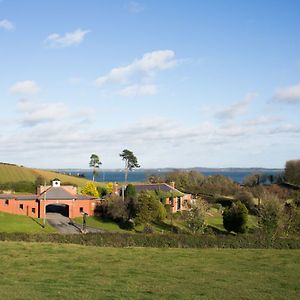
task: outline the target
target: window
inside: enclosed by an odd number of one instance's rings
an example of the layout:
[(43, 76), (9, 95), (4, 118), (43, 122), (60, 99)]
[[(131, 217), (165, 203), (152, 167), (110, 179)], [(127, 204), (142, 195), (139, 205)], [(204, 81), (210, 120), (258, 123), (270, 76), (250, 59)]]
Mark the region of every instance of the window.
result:
[(83, 213), (84, 209), (83, 211), (83, 207), (80, 207), (80, 213)]
[(23, 204), (20, 204), (19, 207), (22, 211), (23, 209)]
[(35, 214), (35, 208), (32, 208), (32, 214)]
[(5, 205), (9, 205), (9, 200), (7, 198), (5, 201)]
[(180, 210), (181, 208), (181, 198), (179, 197), (177, 197), (177, 210)]

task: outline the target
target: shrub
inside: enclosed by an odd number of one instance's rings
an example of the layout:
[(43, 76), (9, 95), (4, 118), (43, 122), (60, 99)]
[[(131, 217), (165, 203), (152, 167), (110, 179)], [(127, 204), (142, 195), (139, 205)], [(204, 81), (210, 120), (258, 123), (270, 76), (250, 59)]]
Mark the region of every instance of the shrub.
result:
[(267, 193), (265, 193), (265, 194), (262, 198), (262, 205), (259, 211), (259, 225), (262, 230), (265, 234), (269, 242), (273, 242), (276, 236), (279, 232), (280, 225), (280, 221), (282, 214), (282, 206), (279, 201), (279, 200), (276, 195)]
[(186, 225), (193, 234), (199, 233), (203, 233), (206, 227), (205, 222), (205, 216), (208, 209), (208, 206), (206, 202), (202, 200), (198, 199), (195, 204), (193, 204), (190, 210), (184, 212), (184, 218)]
[(108, 194), (108, 190), (105, 188), (107, 187), (99, 186), (97, 188), (98, 194), (99, 192), (100, 197), (103, 197), (107, 195)]
[(249, 192), (245, 190), (242, 190), (235, 194), (235, 200), (242, 202), (246, 207), (249, 211), (251, 211), (255, 208), (255, 204), (253, 200), (253, 195)]
[(237, 203), (233, 203), (231, 207), (230, 208), (226, 208), (223, 213), (223, 223), (224, 227), (228, 232), (233, 231), (237, 233), (245, 233), (247, 228), (248, 212), (246, 206), (239, 201)]
[(165, 218), (166, 216), (166, 211), (164, 207), (160, 201), (159, 200), (155, 193), (149, 192), (140, 192), (137, 198), (137, 209), (136, 216), (135, 220), (137, 224), (144, 224), (149, 223), (153, 221), (159, 221)]
[(94, 183), (92, 182), (87, 182), (85, 186), (84, 187), (81, 192), (83, 193), (81, 194), (89, 195), (97, 198), (99, 197), (99, 193)]

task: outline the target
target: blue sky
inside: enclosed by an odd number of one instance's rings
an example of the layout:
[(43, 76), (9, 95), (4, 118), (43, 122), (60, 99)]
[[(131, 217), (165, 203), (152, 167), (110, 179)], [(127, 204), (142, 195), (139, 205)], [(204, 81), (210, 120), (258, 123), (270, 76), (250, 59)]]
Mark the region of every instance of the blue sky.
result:
[(299, 158), (300, 128), (300, 2), (284, 0), (262, 1), (215, 0), (209, 1), (95, 1), (51, 1), (1, 0), (0, 5), (0, 93), (2, 128), (0, 135), (0, 161), (47, 168), (88, 167), (89, 154), (96, 153), (102, 158), (104, 168), (120, 168), (123, 164), (118, 154), (125, 148), (132, 150), (137, 156), (142, 167), (191, 167), (195, 166), (214, 167), (283, 167), (286, 160)]

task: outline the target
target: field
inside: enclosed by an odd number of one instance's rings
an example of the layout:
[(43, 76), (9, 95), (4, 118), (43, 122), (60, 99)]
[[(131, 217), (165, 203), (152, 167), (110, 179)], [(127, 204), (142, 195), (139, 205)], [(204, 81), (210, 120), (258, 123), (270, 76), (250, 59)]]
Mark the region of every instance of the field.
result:
[[(69, 183), (82, 187), (86, 184), (87, 180), (83, 178), (79, 178), (63, 174), (56, 173), (56, 172), (30, 168), (17, 166), (13, 165), (4, 164), (0, 163), (0, 183), (16, 182), (21, 181), (27, 181), (34, 182), (40, 176), (44, 178), (49, 182), (53, 179), (57, 177), (62, 181), (62, 184)], [(99, 182), (94, 184), (99, 185)]]
[(300, 250), (263, 250), (191, 249), (119, 248), (100, 248), (71, 245), (1, 242), (0, 267), (1, 277), (0, 286), (2, 299), (141, 299), (299, 299), (300, 293), (299, 268)]
[(16, 215), (0, 212), (0, 232), (21, 232), (32, 233), (51, 232), (55, 232), (54, 228), (48, 225), (45, 229), (41, 226), (42, 220), (35, 219), (25, 216)]

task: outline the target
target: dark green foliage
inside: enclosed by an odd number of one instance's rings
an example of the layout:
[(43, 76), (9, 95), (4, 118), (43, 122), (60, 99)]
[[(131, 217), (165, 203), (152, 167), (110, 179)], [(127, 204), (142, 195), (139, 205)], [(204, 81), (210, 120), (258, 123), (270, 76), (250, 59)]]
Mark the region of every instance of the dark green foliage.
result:
[(300, 239), (285, 238), (277, 239), (271, 246), (263, 237), (251, 235), (239, 235), (235, 236), (229, 235), (218, 236), (210, 235), (203, 235), (199, 236), (183, 234), (137, 234), (105, 233), (92, 233), (81, 235), (46, 234), (10, 233), (6, 233), (0, 232), (0, 241), (15, 241), (51, 243), (76, 244), (91, 246), (108, 247), (144, 247), (167, 248), (251, 248), (268, 248), (270, 247), (280, 249), (300, 249)]
[(226, 208), (223, 213), (223, 224), (225, 229), (229, 232), (233, 231), (237, 233), (245, 233), (247, 229), (248, 211), (245, 205), (238, 201), (237, 203), (233, 203), (231, 207), (230, 208)]
[(164, 207), (157, 197), (155, 193), (151, 192), (142, 192), (138, 195), (137, 200), (137, 208), (136, 217), (135, 219), (137, 224), (144, 224), (149, 223), (153, 221), (159, 221), (165, 218), (166, 216), (166, 212)]
[(128, 184), (125, 190), (125, 198), (127, 199), (131, 199), (136, 198), (136, 191), (135, 187), (131, 184)]
[(213, 200), (218, 204), (220, 204), (224, 207), (231, 207), (233, 202), (234, 202), (234, 199), (226, 197), (218, 197)]
[(106, 188), (102, 186), (97, 186), (97, 189), (100, 197), (104, 197), (104, 196), (108, 195), (108, 192)]

